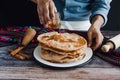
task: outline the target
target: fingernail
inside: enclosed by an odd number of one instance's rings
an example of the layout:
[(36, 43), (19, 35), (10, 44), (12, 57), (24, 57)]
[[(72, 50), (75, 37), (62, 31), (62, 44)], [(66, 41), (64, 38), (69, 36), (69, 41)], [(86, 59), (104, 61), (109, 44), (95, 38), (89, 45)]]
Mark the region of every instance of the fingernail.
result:
[(88, 47), (90, 47), (90, 44), (88, 44)]
[(40, 20), (40, 23), (43, 24), (42, 20)]
[(93, 48), (92, 47), (93, 51), (97, 50), (94, 48)]
[(55, 19), (54, 15), (52, 18), (53, 19)]

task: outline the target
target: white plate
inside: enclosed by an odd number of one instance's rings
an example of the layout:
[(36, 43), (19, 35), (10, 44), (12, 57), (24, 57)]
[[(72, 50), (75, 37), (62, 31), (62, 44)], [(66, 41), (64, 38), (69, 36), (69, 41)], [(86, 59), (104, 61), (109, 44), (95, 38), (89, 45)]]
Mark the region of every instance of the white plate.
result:
[(87, 48), (87, 53), (85, 57), (81, 60), (76, 61), (67, 63), (53, 63), (45, 60), (40, 57), (40, 53), (39, 53), (41, 49), (38, 45), (34, 50), (33, 55), (35, 59), (41, 63), (46, 65), (49, 66), (62, 68), (73, 67), (81, 65), (86, 62), (90, 59), (91, 59), (92, 55), (93, 57), (93, 52), (91, 48)]

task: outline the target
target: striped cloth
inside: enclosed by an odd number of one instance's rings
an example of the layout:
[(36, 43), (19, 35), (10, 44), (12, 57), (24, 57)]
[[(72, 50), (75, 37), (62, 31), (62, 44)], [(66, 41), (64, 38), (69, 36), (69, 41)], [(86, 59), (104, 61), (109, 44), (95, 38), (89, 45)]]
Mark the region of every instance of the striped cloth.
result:
[[(10, 27), (0, 28), (0, 47), (9, 46), (7, 45), (16, 44), (20, 44), (24, 35), (24, 34), (28, 27), (30, 27), (32, 26), (23, 26), (25, 27), (21, 26), (16, 26), (18, 27)], [(97, 50), (93, 53), (98, 56), (102, 59), (116, 65), (120, 66), (120, 47), (119, 49), (114, 51), (110, 51), (106, 53), (101, 52), (100, 49)], [(58, 30), (56, 29), (50, 29), (44, 28), (33, 26), (32, 27), (33, 28), (37, 31), (37, 35), (35, 37), (31, 42), (33, 43), (37, 42), (36, 37), (40, 34), (53, 31), (58, 31), (62, 33), (66, 32), (75, 33), (79, 34), (87, 39), (87, 34), (86, 32), (72, 31), (65, 29)], [(103, 45), (105, 43), (107, 39), (105, 38), (104, 43), (103, 41)]]
[[(102, 59), (115, 65), (120, 66), (120, 48), (116, 49), (118, 50), (110, 50), (109, 52), (105, 53), (100, 51), (102, 50), (99, 49), (94, 52), (95, 54), (96, 55), (100, 57)], [(105, 40), (109, 40), (105, 38), (103, 42), (103, 44), (107, 41)]]

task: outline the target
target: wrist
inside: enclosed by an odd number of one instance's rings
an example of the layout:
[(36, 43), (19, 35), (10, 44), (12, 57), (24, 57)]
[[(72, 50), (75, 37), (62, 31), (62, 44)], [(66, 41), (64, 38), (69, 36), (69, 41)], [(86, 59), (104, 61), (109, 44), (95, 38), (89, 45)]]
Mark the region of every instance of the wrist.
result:
[(32, 1), (33, 3), (37, 3), (37, 0), (29, 0)]
[(94, 26), (96, 28), (100, 29), (104, 22), (104, 20), (102, 16), (101, 15), (97, 15), (93, 17), (92, 22), (92, 26)]
[(49, 2), (49, 1), (53, 1), (51, 0), (35, 0), (37, 4), (38, 3), (45, 4)]

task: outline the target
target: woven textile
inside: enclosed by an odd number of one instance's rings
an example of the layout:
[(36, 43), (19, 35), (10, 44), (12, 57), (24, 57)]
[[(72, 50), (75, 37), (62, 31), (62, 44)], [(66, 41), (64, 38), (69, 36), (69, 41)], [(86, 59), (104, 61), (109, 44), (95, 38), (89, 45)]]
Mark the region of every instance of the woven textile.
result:
[[(86, 32), (72, 31), (64, 29), (62, 30), (50, 29), (44, 28), (33, 26), (25, 26), (23, 27), (20, 26), (16, 27), (10, 27), (0, 28), (0, 47), (7, 46), (13, 44), (20, 44), (24, 35), (24, 34), (28, 27), (30, 27), (34, 28), (37, 32), (37, 34), (33, 40), (31, 42), (33, 43), (38, 41), (36, 40), (38, 35), (44, 33), (54, 31), (58, 31), (62, 33), (66, 32), (75, 33), (79, 34), (87, 39), (87, 34)], [(102, 51), (99, 49), (93, 53), (98, 56), (102, 59), (116, 65), (120, 66), (120, 49), (119, 49), (115, 51), (110, 51), (107, 53), (100, 52)], [(104, 40), (103, 45), (105, 41), (106, 42), (107, 39)]]

